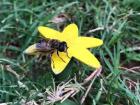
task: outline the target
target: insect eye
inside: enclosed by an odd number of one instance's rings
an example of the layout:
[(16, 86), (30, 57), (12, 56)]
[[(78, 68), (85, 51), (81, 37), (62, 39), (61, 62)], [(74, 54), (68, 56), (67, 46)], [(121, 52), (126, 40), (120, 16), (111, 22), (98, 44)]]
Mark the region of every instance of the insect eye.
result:
[(59, 49), (60, 52), (63, 52), (64, 51), (64, 47), (62, 46), (60, 46)]
[(67, 45), (66, 42), (61, 42), (59, 46), (59, 51), (61, 52), (65, 51)]
[(65, 47), (67, 44), (66, 42), (62, 42), (62, 43)]

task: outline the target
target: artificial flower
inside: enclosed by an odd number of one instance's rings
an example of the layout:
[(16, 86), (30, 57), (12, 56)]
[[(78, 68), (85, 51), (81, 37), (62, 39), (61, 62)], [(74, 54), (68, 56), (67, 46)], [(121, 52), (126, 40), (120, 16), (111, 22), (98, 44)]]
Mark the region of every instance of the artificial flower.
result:
[[(57, 40), (66, 42), (68, 47), (67, 52), (59, 52), (59, 57), (56, 50), (54, 52), (51, 57), (51, 66), (54, 73), (57, 74), (61, 73), (65, 68), (68, 64), (72, 57), (73, 57), (86, 64), (90, 66), (91, 67), (95, 68), (99, 68), (101, 67), (100, 63), (97, 59), (88, 49), (89, 48), (91, 48), (99, 46), (103, 44), (103, 41), (99, 39), (90, 37), (87, 37), (79, 36), (78, 29), (76, 25), (77, 24), (70, 24), (61, 32), (55, 30), (48, 27), (40, 26), (39, 25), (38, 29), (44, 39), (48, 40), (49, 39), (55, 39)], [(33, 45), (32, 45), (27, 49), (24, 51), (28, 54), (34, 54), (36, 50), (35, 44)]]

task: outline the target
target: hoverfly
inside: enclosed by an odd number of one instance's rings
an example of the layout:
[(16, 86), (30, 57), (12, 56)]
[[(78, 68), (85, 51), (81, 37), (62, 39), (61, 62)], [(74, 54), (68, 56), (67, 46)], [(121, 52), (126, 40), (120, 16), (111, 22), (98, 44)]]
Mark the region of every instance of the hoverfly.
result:
[[(56, 51), (59, 58), (60, 57), (60, 59), (64, 62), (66, 62), (59, 56), (59, 52), (66, 52), (68, 57), (70, 58), (68, 55), (67, 51), (68, 47), (66, 42), (64, 41), (61, 42), (61, 41), (54, 39), (50, 39), (46, 40), (42, 39), (37, 43), (36, 44), (36, 48), (37, 50), (36, 51), (41, 53), (48, 54), (50, 58), (51, 58), (52, 54)], [(53, 63), (53, 59), (50, 60), (52, 60)]]

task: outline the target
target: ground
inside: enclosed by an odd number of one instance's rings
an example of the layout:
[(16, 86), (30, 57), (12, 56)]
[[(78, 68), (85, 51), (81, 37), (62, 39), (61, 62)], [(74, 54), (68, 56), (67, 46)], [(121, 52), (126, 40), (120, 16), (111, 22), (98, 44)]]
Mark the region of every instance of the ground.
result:
[[(33, 103), (38, 105), (47, 103), (47, 90), (53, 87), (57, 87), (59, 83), (70, 81), (68, 80), (73, 79), (70, 83), (77, 85), (72, 89), (79, 89), (79, 90), (74, 97), (70, 97), (61, 103), (59, 101), (54, 104), (59, 105), (80, 105), (80, 101), (85, 94), (88, 87), (91, 83), (90, 91), (87, 95), (82, 105), (140, 105), (140, 17), (140, 0), (57, 0), (59, 1), (53, 0), (0, 0), (0, 103), (5, 103), (13, 105), (23, 105), (27, 104), (32, 105)], [(24, 54), (23, 51), (30, 45), (36, 42), (40, 39), (40, 35), (37, 29), (37, 27), (41, 25), (50, 27), (60, 31), (67, 25), (71, 23), (74, 23), (78, 25), (79, 29), (79, 33), (84, 36), (100, 38), (105, 42), (101, 47), (97, 47), (96, 49), (90, 49), (91, 52), (94, 53), (101, 63), (102, 67), (102, 71), (100, 76), (79, 88), (76, 86), (80, 87), (85, 78), (89, 76), (93, 71), (93, 69), (74, 59), (70, 63), (64, 72), (56, 76), (51, 70), (50, 65), (50, 61), (48, 58), (38, 59), (37, 57)]]

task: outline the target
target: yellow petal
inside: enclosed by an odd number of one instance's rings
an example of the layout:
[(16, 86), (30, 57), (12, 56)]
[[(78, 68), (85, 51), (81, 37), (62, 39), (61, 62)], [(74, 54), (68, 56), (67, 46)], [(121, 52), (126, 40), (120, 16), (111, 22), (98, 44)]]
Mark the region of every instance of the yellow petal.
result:
[(78, 48), (74, 47), (76, 48), (71, 48), (67, 49), (70, 51), (68, 51), (70, 55), (71, 55), (82, 62), (94, 68), (100, 68), (101, 64), (100, 66), (100, 63), (94, 55), (87, 49), (82, 48)]
[(25, 49), (24, 53), (31, 55), (35, 55), (37, 51), (36, 46), (36, 44), (32, 44), (34, 45), (30, 45), (27, 49)]
[(90, 48), (99, 46), (103, 44), (103, 41), (99, 39), (95, 38), (87, 37), (78, 37), (78, 38), (75, 43), (72, 44), (78, 46), (85, 48)]
[(48, 27), (40, 26), (39, 25), (38, 29), (42, 36), (43, 37), (47, 39), (49, 38), (50, 39), (56, 39), (61, 41), (63, 39), (61, 33), (61, 32), (55, 30)]
[(76, 24), (71, 24), (69, 25), (64, 29), (62, 33), (63, 35), (64, 40), (67, 42), (68, 46), (70, 46), (68, 45), (74, 42), (74, 39), (75, 41), (77, 37), (78, 39), (78, 28)]
[(51, 66), (54, 73), (57, 74), (61, 73), (65, 68), (69, 62), (70, 60), (69, 56), (64, 52), (59, 52), (59, 57), (57, 53), (58, 52), (54, 52), (52, 55), (51, 60)]

